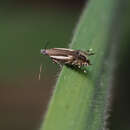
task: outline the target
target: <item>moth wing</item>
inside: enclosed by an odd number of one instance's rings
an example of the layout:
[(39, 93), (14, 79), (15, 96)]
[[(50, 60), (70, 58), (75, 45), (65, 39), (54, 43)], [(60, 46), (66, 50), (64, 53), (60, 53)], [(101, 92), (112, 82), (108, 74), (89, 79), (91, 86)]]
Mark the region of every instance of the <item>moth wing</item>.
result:
[(73, 56), (71, 55), (62, 56), (58, 55), (60, 56), (49, 56), (52, 58), (58, 60), (72, 60), (73, 58)]
[(73, 49), (63, 48), (52, 48), (56, 50), (69, 51), (75, 51)]

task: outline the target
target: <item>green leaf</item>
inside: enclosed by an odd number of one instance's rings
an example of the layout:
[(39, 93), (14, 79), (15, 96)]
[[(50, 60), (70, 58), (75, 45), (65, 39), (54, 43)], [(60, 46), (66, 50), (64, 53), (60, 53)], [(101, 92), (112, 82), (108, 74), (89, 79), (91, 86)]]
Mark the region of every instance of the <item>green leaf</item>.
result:
[(76, 30), (70, 47), (74, 49), (88, 50), (90, 48), (94, 49), (95, 55), (90, 57), (92, 65), (86, 68), (87, 70), (87, 74), (82, 71), (70, 68), (65, 66), (61, 72), (59, 77), (55, 88), (53, 94), (49, 107), (44, 120), (44, 123), (41, 128), (43, 130), (102, 130), (105, 126), (105, 121), (107, 108), (109, 104), (108, 100), (109, 96), (109, 90), (112, 85), (112, 80), (114, 76), (114, 69), (116, 64), (115, 60), (116, 56), (119, 52), (118, 53), (118, 48), (122, 47), (122, 44), (117, 44), (118, 40), (114, 41), (114, 38), (120, 39), (120, 34), (116, 37), (116, 33), (115, 26), (116, 28), (116, 23), (119, 19), (118, 16), (123, 16), (117, 7), (121, 0), (91, 0), (87, 5), (81, 17)]

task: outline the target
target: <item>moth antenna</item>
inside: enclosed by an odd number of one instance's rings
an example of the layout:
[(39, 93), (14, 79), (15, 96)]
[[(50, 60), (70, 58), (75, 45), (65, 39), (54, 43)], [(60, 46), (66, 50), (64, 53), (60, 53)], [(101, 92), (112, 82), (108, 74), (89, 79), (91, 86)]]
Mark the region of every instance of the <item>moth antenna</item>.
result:
[(43, 65), (41, 63), (40, 68), (38, 77), (39, 81), (41, 78), (41, 74)]
[(49, 44), (49, 41), (47, 39), (45, 42), (45, 48), (44, 46), (45, 50)]

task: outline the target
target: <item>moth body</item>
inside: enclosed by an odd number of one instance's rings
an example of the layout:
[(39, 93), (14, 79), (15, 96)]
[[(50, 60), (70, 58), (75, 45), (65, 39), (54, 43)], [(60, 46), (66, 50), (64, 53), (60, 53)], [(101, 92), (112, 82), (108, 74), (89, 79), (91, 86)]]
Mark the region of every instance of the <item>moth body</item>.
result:
[(89, 50), (86, 52), (80, 50), (76, 50), (64, 48), (53, 48), (51, 49), (41, 49), (41, 54), (46, 55), (48, 55), (52, 60), (54, 62), (58, 64), (66, 64), (80, 67), (85, 66), (91, 65), (90, 60), (89, 61), (88, 56), (93, 55), (95, 54)]

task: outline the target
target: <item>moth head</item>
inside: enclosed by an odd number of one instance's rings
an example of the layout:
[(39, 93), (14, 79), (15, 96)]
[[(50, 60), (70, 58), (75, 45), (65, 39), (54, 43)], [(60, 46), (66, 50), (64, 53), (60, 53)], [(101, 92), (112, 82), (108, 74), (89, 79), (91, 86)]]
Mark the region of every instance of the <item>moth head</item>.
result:
[(41, 49), (40, 52), (40, 54), (46, 55), (47, 53), (46, 54), (46, 49)]

